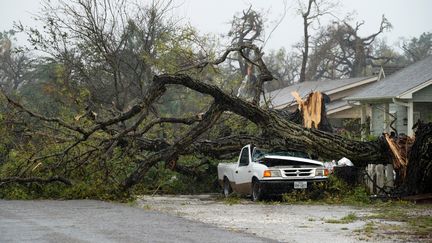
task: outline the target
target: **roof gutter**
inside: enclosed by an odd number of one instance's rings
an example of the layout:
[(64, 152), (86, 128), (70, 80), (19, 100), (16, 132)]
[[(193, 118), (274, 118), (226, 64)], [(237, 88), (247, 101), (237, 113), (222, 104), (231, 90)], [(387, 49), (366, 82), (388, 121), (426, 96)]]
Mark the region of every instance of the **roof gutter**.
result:
[(347, 97), (343, 98), (344, 100), (351, 101), (375, 101), (386, 100), (394, 98), (394, 96), (383, 96), (381, 97)]
[(355, 106), (357, 106), (361, 104), (359, 101), (353, 100), (346, 100), (348, 105)]
[(410, 105), (406, 102), (399, 101), (395, 98), (392, 98), (393, 103), (397, 105), (408, 107)]

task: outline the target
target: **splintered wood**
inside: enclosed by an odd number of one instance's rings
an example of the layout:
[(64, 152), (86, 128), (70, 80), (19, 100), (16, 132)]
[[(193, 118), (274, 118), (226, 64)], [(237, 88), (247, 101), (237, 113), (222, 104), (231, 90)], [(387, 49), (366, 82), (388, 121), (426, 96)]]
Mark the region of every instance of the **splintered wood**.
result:
[(312, 126), (317, 129), (321, 121), (322, 107), (322, 94), (319, 92), (314, 92), (310, 93), (305, 101), (303, 101), (299, 94), (295, 91), (291, 92), (292, 96), (293, 95), (297, 102), (299, 106), (299, 110), (302, 112), (304, 124), (304, 127), (308, 128), (312, 128)]
[(393, 164), (395, 169), (398, 170), (403, 180), (405, 177), (408, 164), (408, 156), (415, 139), (408, 136), (400, 136), (396, 138), (392, 138), (389, 134), (384, 134), (385, 138), (390, 149), (392, 153)]

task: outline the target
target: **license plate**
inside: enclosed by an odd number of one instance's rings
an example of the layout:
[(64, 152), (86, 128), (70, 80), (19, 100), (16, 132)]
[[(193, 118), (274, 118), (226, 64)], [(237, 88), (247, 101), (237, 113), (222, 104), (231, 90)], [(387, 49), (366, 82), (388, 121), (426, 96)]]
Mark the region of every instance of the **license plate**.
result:
[(307, 187), (307, 182), (305, 181), (295, 181), (294, 184), (294, 189), (306, 189)]

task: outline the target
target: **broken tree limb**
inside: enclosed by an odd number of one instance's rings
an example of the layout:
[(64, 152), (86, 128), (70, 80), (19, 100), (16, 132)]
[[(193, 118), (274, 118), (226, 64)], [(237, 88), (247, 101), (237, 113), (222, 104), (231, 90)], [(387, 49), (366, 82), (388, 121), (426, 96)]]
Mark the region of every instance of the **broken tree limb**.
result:
[(399, 136), (395, 138), (391, 138), (389, 134), (384, 134), (384, 136), (391, 152), (393, 163), (393, 165), (395, 169), (401, 177), (402, 181), (406, 178), (406, 172), (408, 165), (409, 159), (408, 161), (408, 156), (415, 139), (407, 136)]
[(311, 92), (308, 96), (306, 100), (307, 101), (303, 101), (300, 96), (296, 91), (292, 92), (291, 92), (298, 104), (298, 109), (302, 112), (303, 116), (304, 127), (306, 128), (310, 128), (315, 127), (313, 128), (318, 129), (319, 124), (321, 123), (322, 103), (322, 96), (320, 92)]
[(151, 167), (157, 163), (161, 161), (170, 161), (176, 158), (184, 149), (192, 144), (198, 137), (211, 128), (221, 115), (223, 111), (223, 109), (221, 105), (215, 102), (203, 116), (201, 121), (188, 133), (183, 137), (175, 142), (174, 144), (151, 155), (139, 160), (137, 168), (122, 182), (123, 189), (127, 189), (139, 182)]
[(230, 95), (224, 92), (216, 86), (198, 81), (193, 79), (189, 76), (180, 74), (181, 75), (165, 75), (155, 76), (154, 81), (159, 84), (175, 84), (184, 86), (201, 93), (210, 95), (214, 98), (215, 102), (223, 105), (225, 109), (235, 113), (246, 118), (260, 127), (263, 131), (264, 145), (270, 146), (274, 148), (297, 150), (310, 152), (318, 155), (324, 158), (338, 158), (347, 157), (358, 166), (363, 166), (369, 163), (380, 163), (387, 162), (387, 151), (382, 141), (370, 142), (362, 142), (345, 138), (338, 135), (329, 133), (315, 129), (306, 129), (299, 125), (285, 119), (277, 113), (267, 110), (236, 97)]
[(307, 96), (306, 100), (303, 100), (297, 92), (294, 91), (290, 93), (295, 99), (298, 105), (298, 110), (301, 114), (301, 117), (303, 121), (303, 126), (306, 128), (313, 128), (318, 129), (323, 131), (332, 132), (333, 129), (328, 121), (326, 111), (325, 102), (324, 98), (329, 96), (325, 94), (318, 91), (312, 92)]
[(46, 184), (48, 183), (59, 182), (69, 186), (73, 185), (72, 184), (72, 183), (69, 179), (59, 176), (54, 176), (49, 178), (31, 177), (26, 178), (16, 177), (0, 178), (0, 186), (10, 183), (41, 183)]

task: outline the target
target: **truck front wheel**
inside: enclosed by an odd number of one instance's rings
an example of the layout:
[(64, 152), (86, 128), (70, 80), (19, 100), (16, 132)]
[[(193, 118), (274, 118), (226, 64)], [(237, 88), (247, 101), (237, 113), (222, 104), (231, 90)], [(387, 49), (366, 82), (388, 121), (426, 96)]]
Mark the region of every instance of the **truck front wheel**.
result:
[(258, 179), (253, 179), (252, 184), (252, 200), (256, 202), (257, 201), (259, 201), (263, 199), (263, 191), (260, 183)]
[(223, 186), (223, 191), (224, 197), (227, 197), (225, 198), (229, 197), (229, 196), (232, 192), (232, 187), (231, 189), (230, 183), (228, 179), (228, 178), (225, 177), (224, 179)]

